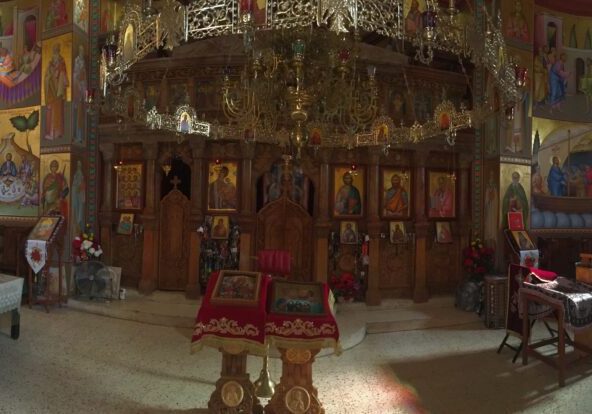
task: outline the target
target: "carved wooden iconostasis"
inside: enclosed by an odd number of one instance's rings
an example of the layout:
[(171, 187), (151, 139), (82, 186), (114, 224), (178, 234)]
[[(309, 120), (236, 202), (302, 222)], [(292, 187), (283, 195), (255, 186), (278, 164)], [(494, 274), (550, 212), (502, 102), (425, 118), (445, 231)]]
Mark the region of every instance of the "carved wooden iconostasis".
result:
[[(327, 281), (334, 275), (352, 272), (363, 287), (361, 298), (376, 305), (384, 297), (412, 297), (419, 301), (427, 299), (430, 293), (452, 292), (463, 275), (460, 265), (460, 247), (467, 245), (470, 230), (469, 185), (473, 131), (460, 132), (453, 149), (441, 137), (384, 152), (378, 148), (305, 148), (301, 159), (290, 161), (289, 177), (284, 180), (286, 147), (247, 141), (219, 141), (199, 136), (149, 130), (123, 115), (104, 112), (100, 115), (100, 148), (103, 160), (101, 220), (101, 234), (107, 260), (122, 268), (122, 283), (149, 292), (155, 289), (184, 290), (194, 297), (203, 290), (210, 273), (223, 268), (257, 269), (256, 256), (260, 249), (286, 249), (292, 253), (293, 279)], [(149, 59), (134, 66), (129, 77), (136, 93), (129, 95), (129, 113), (140, 104), (166, 113), (185, 102), (196, 107), (200, 117), (225, 123), (219, 104), (222, 67), (217, 51), (195, 62), (190, 49), (212, 46), (188, 45), (187, 53), (170, 59)], [(378, 74), (380, 97), (384, 109), (397, 123), (412, 124), (415, 120), (424, 121), (445, 96), (459, 105), (466, 92), (466, 79), (463, 74), (409, 66), (404, 77), (400, 67), (384, 64)], [(135, 163), (142, 165), (141, 202), (117, 205), (117, 171)], [(123, 213), (134, 213), (134, 230), (131, 235), (120, 235), (115, 231)], [(445, 239), (437, 239), (442, 232), (447, 232)], [(237, 59), (229, 51), (231, 63)]]

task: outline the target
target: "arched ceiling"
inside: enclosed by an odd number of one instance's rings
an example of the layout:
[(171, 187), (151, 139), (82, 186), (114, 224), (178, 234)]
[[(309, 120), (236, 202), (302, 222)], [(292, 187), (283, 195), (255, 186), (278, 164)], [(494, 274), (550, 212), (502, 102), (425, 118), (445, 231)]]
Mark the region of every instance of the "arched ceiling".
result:
[(581, 16), (592, 16), (592, 1), (590, 0), (535, 0), (536, 5), (542, 6), (550, 9), (555, 11)]

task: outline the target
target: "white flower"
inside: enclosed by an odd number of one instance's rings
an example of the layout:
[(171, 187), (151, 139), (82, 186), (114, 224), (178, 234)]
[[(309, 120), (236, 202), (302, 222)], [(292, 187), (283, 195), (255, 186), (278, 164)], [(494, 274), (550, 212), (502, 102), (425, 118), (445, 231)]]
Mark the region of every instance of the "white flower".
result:
[(96, 250), (94, 254), (96, 258), (97, 257), (98, 257), (102, 255), (103, 252), (100, 248)]
[(93, 242), (89, 240), (84, 240), (82, 243), (81, 247), (86, 250), (90, 249), (93, 245)]
[(89, 253), (91, 254), (94, 254), (96, 250), (92, 247), (89, 249)]

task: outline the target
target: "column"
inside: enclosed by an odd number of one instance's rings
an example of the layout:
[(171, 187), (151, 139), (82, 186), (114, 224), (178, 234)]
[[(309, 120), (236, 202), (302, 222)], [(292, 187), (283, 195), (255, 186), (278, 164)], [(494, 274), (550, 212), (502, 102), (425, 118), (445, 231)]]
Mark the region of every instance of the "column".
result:
[[(460, 197), (456, 199), (460, 201), (458, 212), (459, 214), (458, 237), (459, 235), (460, 250), (458, 256), (462, 261), (462, 249), (466, 246), (468, 246), (471, 238), (471, 233), (472, 219), (471, 214), (473, 210), (470, 205), (470, 181), (471, 167), (473, 158), (473, 154), (460, 154), (459, 159), (460, 169), (457, 180), (457, 189), (458, 187)], [(462, 269), (462, 263), (459, 263), (459, 269)]]
[(328, 239), (331, 225), (329, 217), (330, 170), (329, 163), (332, 153), (332, 149), (320, 149), (318, 156), (320, 160), (318, 189), (319, 199), (317, 217), (314, 225), (315, 229), (314, 270), (314, 280), (318, 282), (327, 282), (328, 278)]
[(158, 268), (158, 261), (159, 223), (155, 208), (155, 201), (158, 195), (156, 193), (156, 175), (158, 146), (157, 142), (143, 143), (146, 177), (145, 206), (141, 217), (144, 228), (142, 267), (142, 273), (139, 285), (139, 291), (144, 294), (149, 294), (157, 288)]
[(102, 248), (104, 252), (103, 256), (103, 260), (108, 264), (112, 263), (112, 251), (111, 247), (112, 227), (112, 223), (113, 219), (112, 214), (112, 191), (114, 166), (113, 161), (115, 150), (115, 145), (111, 143), (100, 144), (100, 149), (103, 159), (104, 164), (103, 175), (103, 187), (102, 202), (99, 217), (99, 234)]
[(202, 203), (203, 197), (203, 161), (205, 146), (205, 140), (190, 140), (189, 144), (192, 152), (191, 191), (190, 224), (189, 222), (190, 240), (190, 247), (187, 285), (185, 290), (187, 298), (194, 299), (200, 297), (199, 273), (200, 271), (199, 260), (200, 262), (202, 234), (196, 231), (203, 221)]
[(367, 226), (370, 239), (369, 248), (368, 284), (368, 288), (366, 294), (366, 301), (367, 305), (380, 305), (381, 299), (379, 284), (380, 272), (380, 242), (381, 224), (379, 211), (380, 189), (380, 157), (383, 151), (379, 148), (368, 148), (368, 155), (369, 162), (368, 167), (368, 181)]
[(241, 229), (240, 242), (240, 251), (239, 268), (243, 270), (251, 270), (255, 267), (251, 256), (255, 247), (255, 242), (254, 238), (255, 232), (255, 221), (253, 217), (253, 196), (255, 193), (252, 181), (252, 169), (253, 159), (255, 154), (256, 144), (241, 142), (240, 149), (243, 157), (241, 167), (241, 190), (240, 188), (241, 202), (240, 207), (241, 211), (238, 220)]
[(415, 226), (415, 272), (413, 284), (413, 298), (414, 302), (424, 302), (428, 300), (429, 294), (427, 287), (427, 269), (426, 265), (427, 255), (426, 249), (427, 245), (428, 230), (430, 225), (425, 214), (426, 205), (425, 190), (427, 185), (426, 178), (426, 163), (429, 156), (429, 151), (418, 151), (415, 153), (414, 166), (414, 176), (413, 174), (415, 192), (414, 201), (415, 215), (416, 219)]

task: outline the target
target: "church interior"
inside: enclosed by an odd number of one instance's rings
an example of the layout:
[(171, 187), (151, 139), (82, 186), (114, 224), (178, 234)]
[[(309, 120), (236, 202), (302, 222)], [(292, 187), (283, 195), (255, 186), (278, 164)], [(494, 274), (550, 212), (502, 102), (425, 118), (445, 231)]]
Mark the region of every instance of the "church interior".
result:
[(586, 0), (11, 0), (0, 3), (0, 413), (218, 413), (233, 414), (586, 412), (591, 405), (592, 295), (592, 3)]

